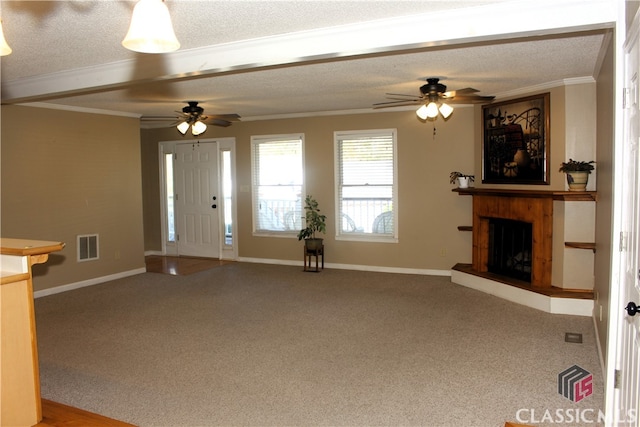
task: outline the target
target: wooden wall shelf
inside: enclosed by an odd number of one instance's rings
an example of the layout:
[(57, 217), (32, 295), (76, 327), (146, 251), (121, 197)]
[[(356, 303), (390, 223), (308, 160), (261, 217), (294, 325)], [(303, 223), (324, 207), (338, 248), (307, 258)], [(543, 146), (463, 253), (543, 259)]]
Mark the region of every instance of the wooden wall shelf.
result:
[(565, 242), (565, 247), (569, 248), (584, 249), (593, 250), (594, 254), (596, 252), (596, 248), (595, 243), (589, 242)]
[(471, 226), (459, 226), (456, 228), (460, 231), (473, 231), (473, 227)]
[(570, 201), (597, 201), (597, 192), (593, 191), (561, 191), (539, 190), (520, 190), (471, 187), (469, 188), (456, 188), (451, 190), (461, 195), (484, 196), (516, 197), (539, 198), (552, 198), (553, 200)]

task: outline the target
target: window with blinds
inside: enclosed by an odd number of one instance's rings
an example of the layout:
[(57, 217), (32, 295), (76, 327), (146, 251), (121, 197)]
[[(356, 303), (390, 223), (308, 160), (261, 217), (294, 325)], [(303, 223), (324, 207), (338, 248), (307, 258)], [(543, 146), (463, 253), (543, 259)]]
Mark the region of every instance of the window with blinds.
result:
[(397, 189), (396, 156), (396, 129), (335, 132), (336, 192), (337, 217), (339, 221), (336, 234), (338, 239), (393, 241), (397, 241)]
[(254, 234), (272, 234), (295, 235), (302, 227), (302, 200), (304, 196), (303, 167), (303, 134), (293, 134), (291, 135), (256, 136), (251, 137), (252, 146), (252, 178), (253, 220)]

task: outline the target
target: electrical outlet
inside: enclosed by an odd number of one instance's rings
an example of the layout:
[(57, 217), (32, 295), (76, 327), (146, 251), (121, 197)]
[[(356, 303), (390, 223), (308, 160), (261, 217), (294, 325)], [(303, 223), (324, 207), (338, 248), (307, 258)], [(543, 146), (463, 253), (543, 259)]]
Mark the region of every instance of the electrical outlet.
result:
[(447, 253), (447, 252), (446, 248), (441, 248), (439, 254), (440, 252), (440, 257), (446, 257)]
[(118, 250), (116, 250), (114, 254), (114, 258), (117, 260), (119, 260), (121, 256), (120, 251)]

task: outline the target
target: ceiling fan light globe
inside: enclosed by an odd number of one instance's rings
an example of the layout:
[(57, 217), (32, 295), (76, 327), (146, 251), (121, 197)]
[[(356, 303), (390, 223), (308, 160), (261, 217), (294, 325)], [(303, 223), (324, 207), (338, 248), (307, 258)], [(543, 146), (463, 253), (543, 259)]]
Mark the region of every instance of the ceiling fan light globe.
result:
[(438, 114), (438, 107), (436, 103), (434, 102), (430, 102), (426, 107), (426, 117), (429, 118), (436, 118)]
[(183, 135), (185, 135), (189, 128), (189, 123), (185, 121), (177, 125), (177, 128), (179, 132)]
[(165, 53), (174, 51), (180, 48), (180, 44), (175, 35), (168, 9), (162, 0), (139, 0), (134, 8), (129, 29), (127, 34), (122, 42), (123, 46), (130, 50), (143, 53)]
[(443, 103), (442, 103), (439, 109), (440, 113), (443, 117), (445, 119), (446, 119), (451, 115), (454, 110), (454, 108), (447, 104)]
[(200, 121), (196, 121), (192, 126), (192, 135), (197, 136), (205, 132), (207, 128), (206, 124)]
[(425, 120), (427, 119), (427, 108), (426, 104), (424, 105), (422, 105), (416, 112), (417, 115), (420, 119)]

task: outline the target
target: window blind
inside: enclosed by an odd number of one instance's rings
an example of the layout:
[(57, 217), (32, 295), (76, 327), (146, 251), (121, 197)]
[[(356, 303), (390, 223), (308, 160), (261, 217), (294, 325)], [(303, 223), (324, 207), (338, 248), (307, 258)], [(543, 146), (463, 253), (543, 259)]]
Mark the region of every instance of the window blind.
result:
[(252, 159), (254, 232), (288, 232), (297, 231), (300, 220), (302, 208), (303, 182), (303, 135), (264, 136), (252, 138)]
[(357, 234), (371, 234), (395, 236), (394, 208), (396, 195), (395, 180), (395, 131), (390, 130), (360, 132), (336, 133), (337, 169), (337, 199), (338, 213), (341, 220), (338, 235)]

